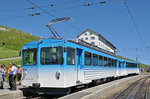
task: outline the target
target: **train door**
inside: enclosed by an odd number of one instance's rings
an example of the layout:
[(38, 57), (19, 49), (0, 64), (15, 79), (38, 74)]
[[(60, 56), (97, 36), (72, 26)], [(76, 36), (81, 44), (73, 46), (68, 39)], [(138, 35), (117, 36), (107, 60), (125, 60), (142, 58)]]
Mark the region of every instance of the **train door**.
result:
[(125, 74), (125, 67), (124, 62), (121, 62), (121, 75), (124, 76)]
[(77, 78), (77, 52), (75, 48), (67, 47), (66, 52), (66, 56), (65, 60), (66, 58), (66, 63), (64, 64), (66, 64), (65, 68), (66, 76), (65, 75), (66, 79), (66, 84), (65, 82), (66, 86), (74, 86), (76, 84)]
[(116, 61), (117, 72), (117, 76), (121, 75), (120, 74), (119, 63), (119, 61)]
[(126, 62), (125, 61), (123, 62), (124, 68), (124, 75), (128, 74), (126, 72)]
[(22, 84), (28, 86), (32, 86), (33, 83), (38, 83), (38, 73), (37, 58), (37, 49), (26, 49), (28, 50), (23, 50), (23, 64), (22, 69), (23, 71)]
[(75, 83), (79, 84), (83, 82), (83, 76), (84, 78), (83, 73), (82, 60), (82, 56), (83, 50), (81, 49), (77, 49), (77, 61), (78, 59), (77, 64), (77, 82)]

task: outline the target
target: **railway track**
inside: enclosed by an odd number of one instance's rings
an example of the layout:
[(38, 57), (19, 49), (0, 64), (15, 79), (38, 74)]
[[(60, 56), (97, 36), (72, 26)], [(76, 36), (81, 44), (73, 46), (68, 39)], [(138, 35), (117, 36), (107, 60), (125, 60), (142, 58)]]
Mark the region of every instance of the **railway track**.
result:
[(145, 97), (143, 98), (148, 99), (149, 97), (149, 93), (150, 91), (149, 90), (150, 80), (149, 80), (146, 86), (145, 95)]
[(150, 76), (146, 76), (146, 77), (140, 79), (136, 81), (130, 85), (128, 86), (130, 87), (128, 87), (115, 96), (114, 99), (149, 99), (150, 98), (149, 95), (149, 90), (150, 80)]

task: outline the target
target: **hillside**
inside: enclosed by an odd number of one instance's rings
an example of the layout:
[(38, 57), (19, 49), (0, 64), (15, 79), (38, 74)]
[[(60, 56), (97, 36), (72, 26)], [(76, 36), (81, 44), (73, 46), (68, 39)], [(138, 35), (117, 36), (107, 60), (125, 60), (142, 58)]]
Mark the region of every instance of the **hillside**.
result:
[[(0, 59), (6, 58), (17, 57), (19, 56), (19, 51), (17, 50), (9, 49), (0, 47)], [(0, 61), (0, 63), (1, 63), (1, 62)]]
[(4, 40), (5, 44), (5, 47), (6, 49), (19, 50), (17, 51), (21, 50), (22, 45), (25, 45), (23, 44), (36, 40), (41, 38), (32, 35), (28, 33), (26, 33), (22, 31), (16, 29), (3, 26), (0, 26), (0, 47), (2, 47), (2, 43)]

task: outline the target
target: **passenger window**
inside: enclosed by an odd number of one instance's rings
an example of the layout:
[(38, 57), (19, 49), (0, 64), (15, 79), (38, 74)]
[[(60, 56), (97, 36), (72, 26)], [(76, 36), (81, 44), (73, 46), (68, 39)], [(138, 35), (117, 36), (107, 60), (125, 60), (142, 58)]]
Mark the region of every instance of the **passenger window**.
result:
[(108, 61), (107, 63), (107, 57), (104, 57), (104, 63), (103, 61), (104, 65), (105, 66), (109, 66), (107, 65)]
[(127, 62), (126, 65), (126, 67), (135, 68), (137, 68), (137, 64), (133, 63), (131, 63)]
[(113, 60), (112, 58), (112, 67), (115, 67), (115, 63), (114, 65), (115, 61), (114, 58)]
[(119, 67), (121, 67), (121, 62), (119, 60)]
[(87, 52), (85, 52), (85, 65), (91, 65), (91, 53)]
[(68, 47), (67, 50), (67, 64), (70, 65), (75, 65), (76, 61), (76, 56), (75, 51), (77, 51), (73, 48)]
[(93, 64), (94, 66), (98, 66), (98, 55), (94, 54), (93, 55)]
[(112, 59), (108, 58), (108, 66), (111, 66), (111, 60)]
[(115, 67), (117, 67), (117, 60), (115, 60)]
[(99, 56), (99, 66), (103, 66), (103, 56)]

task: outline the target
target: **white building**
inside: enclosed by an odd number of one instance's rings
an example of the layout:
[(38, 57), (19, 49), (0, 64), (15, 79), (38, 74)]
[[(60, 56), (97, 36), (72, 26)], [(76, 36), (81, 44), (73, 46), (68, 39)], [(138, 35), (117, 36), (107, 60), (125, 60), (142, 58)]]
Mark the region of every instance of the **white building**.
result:
[(86, 30), (77, 36), (78, 38), (79, 39), (94, 45), (103, 49), (110, 52), (115, 54), (116, 48), (116, 47), (107, 40), (101, 35), (100, 34), (93, 31), (89, 29)]

